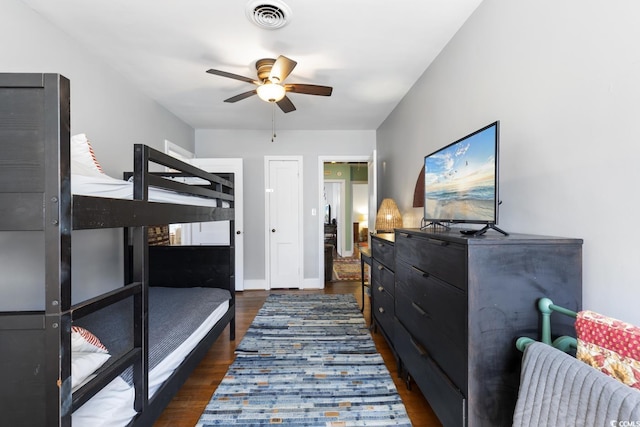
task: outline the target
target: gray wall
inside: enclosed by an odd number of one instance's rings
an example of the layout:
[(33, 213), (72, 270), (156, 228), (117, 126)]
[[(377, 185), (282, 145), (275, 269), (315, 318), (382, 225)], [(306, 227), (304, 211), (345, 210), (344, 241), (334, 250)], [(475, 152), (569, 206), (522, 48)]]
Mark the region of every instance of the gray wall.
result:
[(377, 131), (378, 155), (383, 165), (380, 169), (379, 197), (395, 197), (402, 212), (416, 225), (422, 211), (411, 207), (412, 194), (423, 156), (497, 119), (501, 120), (501, 205), (499, 226), (507, 231), (584, 238), (583, 271), (584, 307), (640, 325), (640, 312), (637, 308), (640, 292), (635, 268), (640, 256), (640, 229), (634, 229), (640, 207), (637, 188), (640, 183), (638, 121), (640, 114), (640, 3), (632, 0), (600, 1), (535, 1), (485, 0)]
[[(375, 147), (375, 131), (278, 131), (275, 141), (271, 142), (270, 131), (206, 130), (196, 130), (196, 157), (240, 157), (244, 159), (244, 246), (245, 250), (244, 263), (245, 280), (261, 281), (265, 279), (264, 198), (265, 191), (264, 174), (264, 156), (297, 155), (303, 157), (303, 169), (304, 279), (317, 279), (322, 277), (318, 265), (320, 244), (319, 239), (320, 232), (318, 216), (310, 215), (313, 208), (322, 216), (323, 207), (317, 205), (320, 197), (318, 191), (319, 185), (318, 156), (370, 156)], [(269, 109), (265, 107), (265, 114), (269, 114)], [(279, 120), (287, 120), (285, 116)]]
[(122, 171), (132, 169), (132, 144), (143, 143), (163, 151), (165, 138), (192, 151), (194, 147), (194, 130), (159, 104), (149, 98), (121, 76), (110, 65), (100, 61), (78, 41), (71, 38), (58, 28), (53, 26), (18, 0), (3, 0), (0, 9), (0, 36), (3, 41), (0, 45), (1, 72), (45, 72), (60, 73), (71, 80), (71, 134), (86, 133), (92, 143), (98, 158), (107, 173), (116, 176), (121, 176)]
[[(87, 134), (106, 173), (119, 177), (123, 171), (132, 169), (133, 144), (140, 142), (162, 150), (166, 138), (193, 151), (194, 130), (151, 99), (141, 93), (108, 65), (100, 62), (77, 41), (70, 38), (62, 31), (54, 27), (18, 0), (3, 0), (0, 6), (0, 72), (45, 72), (60, 73), (71, 80), (71, 132)], [(2, 232), (0, 236), (0, 271), (4, 272), (0, 284), (0, 310), (4, 309), (2, 302), (13, 301), (13, 309), (34, 308), (31, 301), (44, 302), (43, 288), (44, 266), (37, 258), (42, 243), (36, 235), (28, 233), (19, 234)], [(120, 233), (111, 229), (88, 232), (74, 232), (73, 274), (75, 298), (80, 298), (122, 282), (113, 273), (122, 271)], [(31, 253), (37, 261), (28, 262)]]

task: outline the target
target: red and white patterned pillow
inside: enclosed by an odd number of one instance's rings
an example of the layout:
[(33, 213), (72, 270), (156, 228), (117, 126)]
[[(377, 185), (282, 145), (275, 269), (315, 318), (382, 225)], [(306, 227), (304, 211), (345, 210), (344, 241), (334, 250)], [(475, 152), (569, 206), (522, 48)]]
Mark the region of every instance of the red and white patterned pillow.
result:
[(72, 352), (89, 352), (108, 353), (107, 349), (95, 335), (86, 329), (78, 326), (72, 326), (71, 343)]
[(85, 134), (72, 135), (70, 148), (71, 154), (71, 160), (72, 172), (83, 175), (98, 174), (104, 174), (103, 170), (95, 155), (95, 153), (90, 142)]
[(586, 363), (606, 374), (636, 389), (640, 389), (640, 328), (628, 323), (590, 311), (580, 311), (575, 324), (578, 344), (576, 357)]

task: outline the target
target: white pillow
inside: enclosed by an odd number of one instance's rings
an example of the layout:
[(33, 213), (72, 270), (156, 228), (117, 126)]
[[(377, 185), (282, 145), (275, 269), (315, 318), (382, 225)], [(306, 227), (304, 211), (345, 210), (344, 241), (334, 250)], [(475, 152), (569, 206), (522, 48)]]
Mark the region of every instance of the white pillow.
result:
[(72, 136), (70, 142), (71, 164), (72, 174), (90, 175), (103, 174), (103, 171), (95, 156), (95, 154), (87, 137), (86, 134), (78, 134)]
[(135, 396), (134, 388), (130, 386), (120, 377), (116, 378), (87, 402), (72, 414), (72, 425), (75, 427), (107, 427), (126, 426), (129, 422), (137, 413), (133, 408)]
[(96, 336), (84, 328), (72, 325), (71, 336), (72, 363), (71, 370), (72, 391), (78, 388), (93, 377), (94, 372), (104, 364), (110, 357), (106, 348)]
[(109, 353), (83, 352), (72, 352), (71, 381), (72, 390), (83, 384), (88, 378), (110, 358)]

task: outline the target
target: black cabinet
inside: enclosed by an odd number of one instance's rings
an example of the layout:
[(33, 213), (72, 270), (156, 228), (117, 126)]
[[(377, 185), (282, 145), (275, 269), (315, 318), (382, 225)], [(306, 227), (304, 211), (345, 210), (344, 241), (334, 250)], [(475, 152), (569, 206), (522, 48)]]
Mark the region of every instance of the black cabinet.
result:
[(393, 234), (379, 234), (377, 235), (372, 235), (371, 242), (372, 269), (371, 272), (371, 289), (373, 317), (376, 325), (380, 328), (383, 334), (393, 348), (395, 305), (395, 276), (394, 272), (395, 268), (395, 258), (394, 251)]
[[(387, 320), (379, 322), (391, 340), (401, 364), (401, 371), (414, 379), (444, 426), (511, 426), (519, 384), (521, 354), (515, 348), (515, 339), (522, 335), (537, 338), (539, 319), (536, 302), (541, 297), (549, 297), (557, 304), (577, 311), (581, 308), (582, 240), (526, 235), (486, 235), (478, 237), (464, 236), (454, 231), (430, 232), (411, 229), (396, 230), (394, 242), (394, 269), (395, 287), (392, 294), (395, 307), (392, 333), (387, 333)], [(552, 330), (559, 335), (574, 334), (572, 320), (565, 316), (552, 317)]]

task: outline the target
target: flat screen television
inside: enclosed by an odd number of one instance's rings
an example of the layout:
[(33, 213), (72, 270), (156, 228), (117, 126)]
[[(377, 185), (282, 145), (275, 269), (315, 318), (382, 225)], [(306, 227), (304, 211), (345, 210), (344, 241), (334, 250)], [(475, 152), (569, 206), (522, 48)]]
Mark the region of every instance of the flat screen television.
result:
[(424, 223), (447, 226), (448, 223), (486, 224), (482, 230), (460, 230), (465, 233), (479, 235), (492, 228), (506, 235), (503, 231), (497, 228), (499, 200), (498, 196), (499, 158), (499, 121), (496, 121), (424, 157), (425, 172), (424, 209)]

